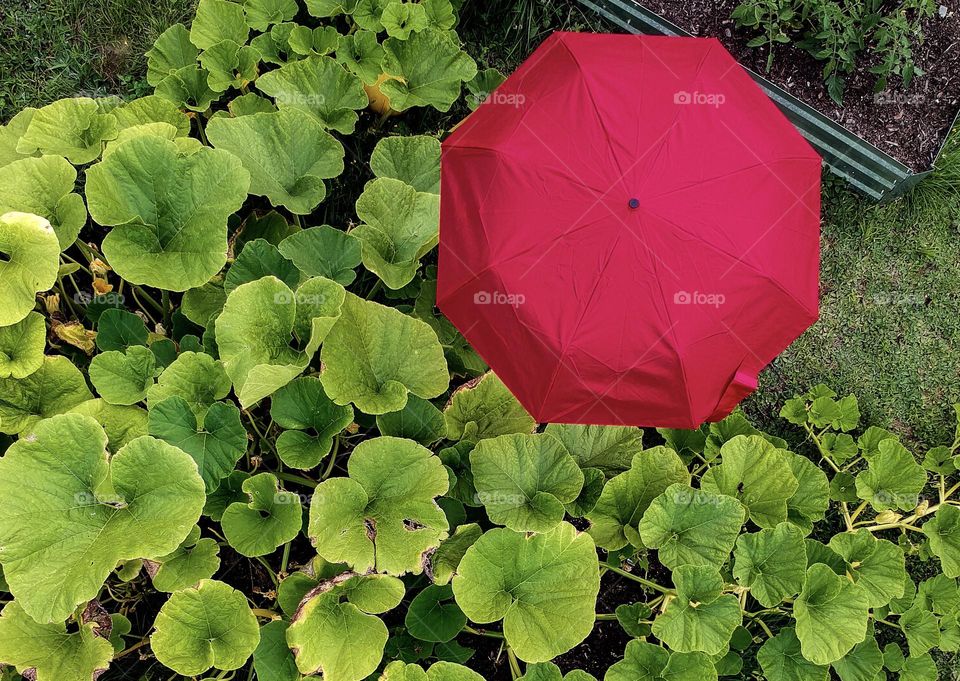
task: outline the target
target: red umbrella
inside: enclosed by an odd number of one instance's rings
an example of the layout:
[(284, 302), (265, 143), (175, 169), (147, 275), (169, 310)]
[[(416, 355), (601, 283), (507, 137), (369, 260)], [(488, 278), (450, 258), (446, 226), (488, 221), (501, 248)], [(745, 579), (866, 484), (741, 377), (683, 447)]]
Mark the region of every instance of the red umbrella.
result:
[(716, 39), (555, 33), (443, 143), (438, 305), (539, 422), (638, 425), (689, 428), (724, 417), (757, 386), (757, 373), (818, 318), (820, 158)]

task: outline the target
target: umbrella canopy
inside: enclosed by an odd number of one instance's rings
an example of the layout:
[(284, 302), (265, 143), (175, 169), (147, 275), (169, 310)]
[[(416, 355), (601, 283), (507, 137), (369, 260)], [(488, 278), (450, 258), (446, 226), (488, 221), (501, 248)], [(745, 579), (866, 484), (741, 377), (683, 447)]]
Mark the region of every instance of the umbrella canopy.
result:
[(554, 33), (443, 142), (438, 305), (538, 421), (693, 428), (726, 415), (756, 387), (758, 372), (818, 318), (820, 158), (716, 39)]

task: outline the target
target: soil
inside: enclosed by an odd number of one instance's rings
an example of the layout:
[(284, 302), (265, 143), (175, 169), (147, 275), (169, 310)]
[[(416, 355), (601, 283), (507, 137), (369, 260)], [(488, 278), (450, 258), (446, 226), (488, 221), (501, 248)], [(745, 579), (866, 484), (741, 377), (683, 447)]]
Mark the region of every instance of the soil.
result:
[(867, 49), (860, 53), (855, 72), (847, 75), (843, 106), (838, 106), (828, 95), (821, 76), (823, 63), (793, 44), (777, 45), (774, 49), (774, 60), (770, 72), (766, 72), (767, 48), (749, 48), (745, 45), (756, 34), (737, 27), (729, 16), (740, 0), (643, 0), (643, 5), (696, 36), (716, 36), (740, 63), (763, 75), (798, 98), (915, 170), (922, 171), (930, 168), (960, 106), (960, 3), (941, 0), (949, 9), (946, 18), (936, 14), (923, 23), (923, 41), (914, 45), (915, 62), (926, 74), (915, 78), (909, 89), (904, 90), (898, 77), (891, 78), (887, 89), (878, 93), (873, 92), (877, 77), (868, 70), (878, 62)]

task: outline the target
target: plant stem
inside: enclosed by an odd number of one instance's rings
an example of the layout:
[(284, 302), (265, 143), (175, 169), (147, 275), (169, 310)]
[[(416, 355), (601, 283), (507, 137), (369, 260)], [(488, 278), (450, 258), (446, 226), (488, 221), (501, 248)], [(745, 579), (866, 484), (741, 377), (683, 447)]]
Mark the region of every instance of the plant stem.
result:
[(596, 621), (617, 621), (617, 617), (615, 613), (596, 613)]
[(285, 573), (288, 566), (291, 549), (291, 542), (287, 542), (284, 546), (279, 573)]
[(665, 588), (656, 583), (638, 576), (614, 566), (606, 565), (607, 569), (650, 588), (657, 590), (665, 594), (671, 594), (675, 592), (671, 589)]
[(840, 472), (840, 468), (834, 463), (823, 447), (818, 436), (810, 426), (809, 424), (805, 423), (804, 427), (810, 437), (814, 443), (823, 460), (836, 472)]
[(500, 639), (504, 638), (503, 634), (499, 632), (480, 629), (476, 629), (464, 624), (463, 631), (470, 634)]
[(169, 290), (162, 290), (161, 294), (162, 298), (163, 316), (163, 322), (164, 328), (168, 334), (172, 332), (172, 309)]
[(149, 644), (149, 638), (146, 638), (131, 646), (126, 648), (120, 652), (115, 654), (113, 658), (115, 660), (127, 655)]
[(267, 618), (273, 620), (280, 619), (280, 615), (277, 613), (271, 610), (260, 608), (251, 608), (251, 612), (258, 617)]
[(282, 472), (278, 472), (274, 474), (281, 480), (295, 483), (314, 489), (318, 483), (303, 476)]
[(321, 477), (321, 480), (326, 480), (332, 473), (334, 469), (337, 455), (338, 453), (340, 440), (339, 435), (334, 441), (333, 447), (329, 457), (330, 457), (327, 465)]
[(512, 649), (508, 645), (506, 649), (512, 680), (520, 679), (522, 675), (518, 661)]

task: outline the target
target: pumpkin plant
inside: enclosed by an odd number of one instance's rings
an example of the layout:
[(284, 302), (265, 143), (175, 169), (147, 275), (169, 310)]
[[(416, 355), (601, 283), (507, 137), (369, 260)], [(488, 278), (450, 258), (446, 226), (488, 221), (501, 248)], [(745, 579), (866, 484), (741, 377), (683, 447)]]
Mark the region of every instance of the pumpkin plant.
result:
[[(819, 386), (784, 406), (790, 441), (757, 431), (741, 413), (694, 431), (537, 424), (435, 307), (440, 137), (501, 79), (493, 70), (479, 72), (456, 36), (457, 4), (447, 0), (200, 0), (193, 23), (168, 28), (148, 54), (148, 79), (156, 93), (134, 100), (75, 98), (23, 111), (0, 130), (0, 678), (45, 681), (175, 678), (476, 681), (503, 673), (530, 681), (698, 681), (718, 678), (935, 680), (933, 653), (960, 648), (960, 503), (956, 500), (960, 439), (917, 455), (888, 430), (861, 427), (857, 401)], [(615, 662), (579, 670), (567, 653), (588, 640), (616, 641)]]

